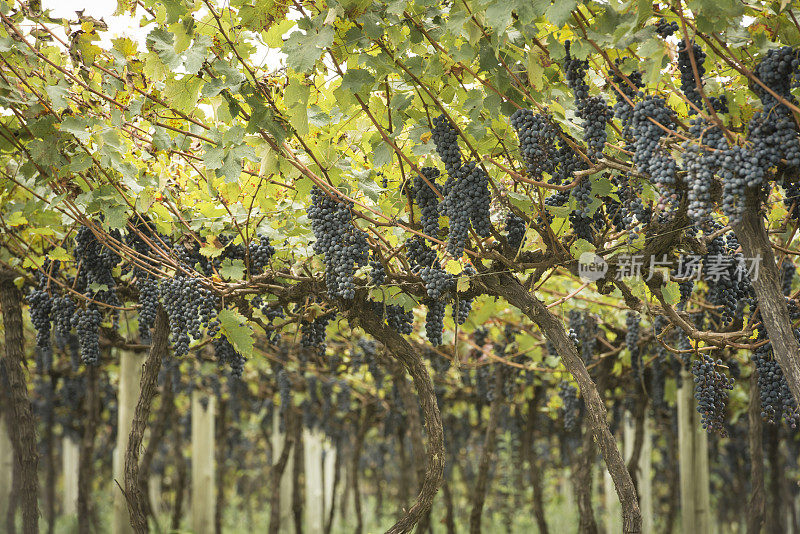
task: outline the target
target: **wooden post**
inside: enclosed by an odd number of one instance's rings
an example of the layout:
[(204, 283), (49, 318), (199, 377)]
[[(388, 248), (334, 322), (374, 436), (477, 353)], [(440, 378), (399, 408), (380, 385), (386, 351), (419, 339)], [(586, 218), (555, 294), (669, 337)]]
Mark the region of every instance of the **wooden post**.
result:
[[(290, 454), (280, 480), (280, 525), (279, 532), (282, 534), (288, 534), (293, 532), (292, 497), (292, 484), (293, 460), (294, 454)], [(273, 425), (272, 440), (273, 451), (281, 451), (286, 437), (284, 433), (280, 431), (280, 415), (276, 409), (273, 415)]]
[(193, 534), (212, 534), (214, 530), (215, 507), (214, 436), (214, 427), (216, 399), (199, 390), (193, 390), (192, 397), (191, 447), (192, 451), (191, 474), (191, 521)]
[(690, 372), (683, 370), (683, 386), (679, 388), (677, 398), (678, 414), (679, 453), (681, 497), (681, 509), (683, 532), (710, 532), (711, 524), (711, 516), (709, 478), (708, 441), (707, 434), (700, 424), (700, 416), (696, 410), (693, 394), (693, 378)]
[(619, 501), (616, 495), (612, 478), (608, 470), (603, 469), (603, 493), (605, 512), (606, 516), (605, 521), (607, 534), (617, 534), (622, 531), (621, 512)]
[(627, 465), (632, 456), (635, 438), (635, 430), (630, 411), (625, 410), (623, 417), (623, 459)]
[(77, 507), (79, 484), (78, 476), (79, 472), (80, 444), (70, 437), (65, 435), (62, 439), (62, 463), (63, 483), (62, 502), (63, 514), (66, 516), (77, 516)]
[(148, 480), (148, 492), (153, 514), (156, 519), (160, 517), (162, 509), (162, 493), (161, 489), (162, 485), (162, 479), (161, 475), (155, 474), (151, 474)]
[(14, 460), (14, 455), (11, 441), (9, 436), (5, 417), (0, 416), (0, 524), (5, 524), (13, 482)]
[(305, 534), (322, 534), (324, 529), (323, 517), (324, 509), (323, 475), (322, 468), (322, 435), (320, 431), (314, 431), (304, 428), (303, 433), (305, 477)]
[(639, 474), (638, 479), (639, 483), (640, 505), (643, 520), (642, 527), (643, 534), (655, 534), (654, 526), (652, 484), (652, 422), (649, 417), (645, 413), (643, 443), (639, 459)]
[(694, 489), (695, 485), (694, 454), (694, 442), (693, 415), (694, 409), (692, 385), (694, 380), (687, 371), (682, 370), (682, 385), (677, 391), (678, 438), (679, 446), (680, 501), (681, 505), (682, 531), (686, 533), (696, 532), (695, 527), (696, 506)]
[(118, 420), (116, 446), (113, 455), (113, 474), (112, 489), (114, 497), (113, 503), (112, 534), (132, 534), (133, 530), (130, 524), (129, 514), (125, 497), (120, 487), (124, 487), (125, 482), (124, 463), (125, 453), (135, 411), (138, 400), (143, 365), (146, 355), (122, 351), (120, 355), (118, 399)]
[[(333, 498), (334, 494), (335, 470), (337, 450), (329, 440), (325, 442), (323, 473), (323, 483), (324, 517), (327, 519), (330, 515), (334, 500)], [(335, 514), (334, 515), (333, 527), (336, 525)]]
[(694, 408), (693, 402), (695, 441), (694, 445), (695, 492), (695, 502), (697, 503), (695, 508), (697, 532), (710, 532), (711, 518), (710, 491), (708, 449), (708, 435), (706, 430), (701, 427), (700, 420), (700, 416)]

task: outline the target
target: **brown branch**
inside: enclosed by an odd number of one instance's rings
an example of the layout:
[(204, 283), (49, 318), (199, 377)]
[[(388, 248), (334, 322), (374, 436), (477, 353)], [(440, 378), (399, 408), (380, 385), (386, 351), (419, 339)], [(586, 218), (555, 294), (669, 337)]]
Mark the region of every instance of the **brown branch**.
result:
[(151, 350), (144, 364), (139, 396), (132, 423), (125, 454), (125, 494), (132, 527), (137, 534), (143, 534), (149, 532), (146, 513), (145, 495), (142, 491), (141, 483), (139, 479), (139, 454), (153, 399), (157, 392), (158, 373), (168, 350), (169, 321), (163, 307), (159, 306), (156, 317)]

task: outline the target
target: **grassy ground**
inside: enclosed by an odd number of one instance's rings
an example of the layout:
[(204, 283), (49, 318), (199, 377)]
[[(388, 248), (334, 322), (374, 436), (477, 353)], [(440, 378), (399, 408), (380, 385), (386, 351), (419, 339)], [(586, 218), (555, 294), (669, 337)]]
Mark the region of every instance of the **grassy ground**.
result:
[[(513, 534), (536, 534), (538, 530), (529, 507), (524, 505), (513, 517), (513, 522), (509, 531), (505, 525), (503, 515), (498, 511), (485, 510), (483, 520), (483, 531), (488, 534), (509, 532)], [(266, 531), (269, 519), (269, 510), (265, 508), (261, 510), (254, 509), (250, 517), (233, 504), (224, 516), (223, 533), (228, 534), (249, 534)], [(571, 504), (565, 501), (559, 494), (549, 500), (546, 513), (552, 532), (574, 532), (577, 522), (577, 518)], [(375, 511), (374, 499), (366, 498), (364, 505), (364, 534), (381, 534), (393, 523), (393, 516), (387, 508), (379, 519)], [(112, 506), (110, 496), (103, 497), (98, 495), (96, 502), (100, 524), (99, 528), (100, 532), (110, 532)], [(184, 519), (181, 530), (176, 531), (165, 528), (170, 524), (169, 513), (163, 513), (159, 519), (160, 530), (154, 528), (153, 532), (165, 534), (191, 534), (188, 516)], [(469, 507), (464, 503), (458, 503), (456, 511), (456, 532), (468, 532)], [(75, 517), (63, 517), (56, 519), (56, 534), (77, 534), (77, 522)], [(434, 532), (443, 533), (445, 528), (443, 522), (445, 510), (442, 504), (437, 500), (434, 505), (433, 512)], [(355, 522), (351, 521), (344, 523), (340, 522), (333, 530), (333, 534), (352, 534)]]

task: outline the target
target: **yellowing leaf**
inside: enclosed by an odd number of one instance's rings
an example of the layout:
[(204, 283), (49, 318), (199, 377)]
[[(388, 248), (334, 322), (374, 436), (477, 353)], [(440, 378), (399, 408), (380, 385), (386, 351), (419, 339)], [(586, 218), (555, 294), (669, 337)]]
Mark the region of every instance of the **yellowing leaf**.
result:
[(15, 226), (19, 226), (29, 223), (25, 216), (19, 211), (14, 212), (7, 218), (6, 223), (10, 226), (14, 227)]
[(664, 296), (667, 303), (673, 306), (679, 302), (680, 298), (680, 294), (679, 283), (672, 281), (667, 282), (662, 291)]
[(459, 277), (456, 288), (457, 292), (464, 292), (468, 290), (470, 286), (470, 282), (468, 278), (466, 277)]
[(530, 84), (536, 89), (542, 89), (542, 81), (544, 70), (541, 64), (539, 54), (534, 52), (533, 49), (529, 51), (527, 58), (527, 74)]
[(211, 258), (217, 257), (222, 254), (223, 250), (222, 248), (218, 248), (210, 244), (200, 247), (199, 251), (203, 256)]
[(453, 260), (449, 260), (445, 266), (445, 271), (450, 274), (454, 275), (458, 275), (463, 271), (463, 267), (459, 261)]
[(218, 316), (221, 332), (226, 336), (228, 340), (240, 354), (246, 357), (250, 356), (253, 350), (254, 343), (252, 330), (246, 325), (246, 318), (236, 311), (228, 309), (222, 309)]
[(59, 246), (54, 248), (48, 253), (48, 257), (52, 260), (65, 261), (70, 261), (72, 258), (67, 252), (66, 250)]

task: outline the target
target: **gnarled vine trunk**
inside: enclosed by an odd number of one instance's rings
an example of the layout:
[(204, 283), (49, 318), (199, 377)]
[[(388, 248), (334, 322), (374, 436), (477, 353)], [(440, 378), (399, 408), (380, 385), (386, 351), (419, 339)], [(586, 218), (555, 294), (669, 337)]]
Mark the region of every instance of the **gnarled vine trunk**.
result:
[(426, 468), (425, 477), (415, 502), (392, 527), (387, 530), (387, 534), (397, 534), (410, 532), (423, 516), (429, 512), (434, 498), (442, 482), (445, 454), (443, 429), (432, 381), (418, 351), (411, 346), (405, 338), (383, 322), (381, 318), (375, 316), (363, 302), (358, 302), (349, 312), (357, 317), (362, 328), (385, 346), (387, 350), (405, 366), (414, 383), (425, 420), (424, 424), (428, 442), (426, 453)]
[(555, 347), (565, 366), (577, 382), (584, 400), (588, 417), (588, 424), (614, 483), (616, 491), (622, 507), (623, 530), (625, 534), (641, 533), (641, 518), (636, 491), (629, 473), (608, 425), (606, 408), (574, 344), (568, 337), (563, 325), (547, 309), (542, 302), (524, 288), (515, 277), (508, 273), (484, 274), (480, 282), (489, 294), (499, 296), (518, 308), (536, 324)]
[[(156, 421), (152, 426), (147, 446), (140, 462), (139, 469), (139, 484), (140, 490), (144, 495), (148, 495), (148, 489), (147, 485), (149, 480), (152, 463), (156, 453), (165, 435), (171, 414), (174, 408), (173, 374), (177, 370), (174, 368), (168, 368), (164, 382), (161, 403)], [(153, 507), (159, 503), (151, 503), (148, 496), (144, 501), (146, 515), (156, 520), (156, 516)]]
[(143, 491), (139, 479), (139, 455), (142, 442), (153, 400), (157, 392), (157, 380), (162, 361), (168, 349), (169, 321), (163, 307), (159, 306), (156, 317), (151, 347), (143, 369), (139, 397), (132, 422), (127, 447), (125, 459), (125, 480), (126, 500), (132, 527), (137, 534), (143, 534), (149, 531), (146, 512), (147, 507), (146, 503), (147, 493)]
[[(389, 366), (406, 414), (407, 427), (410, 438), (417, 478), (417, 489), (419, 490), (425, 478), (425, 460), (424, 439), (418, 406), (412, 390), (405, 377), (405, 369), (398, 362), (390, 362)], [(430, 520), (430, 513), (426, 513), (419, 519), (418, 528), (420, 532), (425, 530)]]
[(5, 332), (5, 367), (9, 384), (8, 399), (10, 409), (6, 412), (9, 418), (8, 427), (12, 444), (19, 467), (20, 481), (18, 496), (22, 512), (24, 534), (38, 534), (38, 456), (34, 422), (31, 405), (29, 401), (24, 371), (24, 344), (22, 310), (22, 294), (13, 282), (14, 273), (3, 270), (0, 274), (0, 308), (2, 312)]
[(751, 195), (740, 223), (734, 226), (735, 235), (741, 245), (744, 257), (754, 259), (759, 262), (758, 275), (752, 278), (751, 282), (756, 295), (761, 316), (766, 329), (775, 355), (795, 399), (800, 400), (800, 360), (797, 356), (800, 352), (800, 345), (795, 337), (781, 285), (781, 277), (778, 271), (770, 240), (765, 228), (758, 198)]

